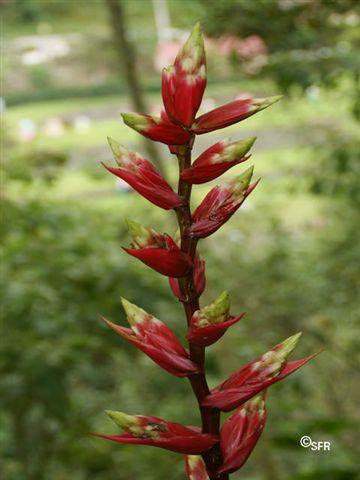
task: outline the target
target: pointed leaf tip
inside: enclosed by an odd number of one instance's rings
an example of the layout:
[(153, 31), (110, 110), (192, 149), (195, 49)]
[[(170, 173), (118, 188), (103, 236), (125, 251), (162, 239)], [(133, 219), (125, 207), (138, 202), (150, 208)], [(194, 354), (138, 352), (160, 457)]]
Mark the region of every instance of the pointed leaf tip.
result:
[(193, 41), (195, 42), (193, 43), (197, 43), (202, 40), (202, 36), (201, 25), (199, 21), (195, 23), (195, 24), (186, 43)]
[(125, 220), (128, 230), (131, 231), (133, 229), (137, 229), (135, 228), (141, 227), (141, 225), (140, 223), (135, 221), (128, 218), (125, 218)]
[(128, 322), (132, 326), (136, 325), (137, 323), (141, 323), (148, 315), (144, 310), (122, 297), (121, 298), (121, 302), (127, 317)]
[(133, 238), (146, 236), (144, 237), (149, 237), (149, 230), (141, 224), (135, 221), (129, 219), (125, 219), (126, 224), (128, 229), (128, 231)]
[(269, 97), (269, 101), (271, 101), (271, 103), (274, 103), (280, 100), (285, 96), (283, 95), (277, 95)]
[(243, 174), (244, 177), (250, 177), (250, 179), (253, 174), (254, 170), (254, 165), (251, 165)]
[[(114, 423), (126, 432), (131, 434), (135, 437), (140, 437), (144, 435), (146, 430), (146, 426), (142, 425), (142, 420), (138, 416), (134, 415), (130, 415), (123, 412), (108, 410), (104, 411)], [(151, 436), (157, 436), (157, 434), (153, 435), (149, 430), (148, 435)], [(151, 430), (151, 427), (148, 429)]]
[(107, 139), (109, 145), (116, 160), (118, 160), (129, 151), (124, 147), (118, 142), (114, 139), (112, 137), (108, 136)]
[(277, 96), (272, 96), (264, 98), (256, 99), (254, 101), (254, 105), (258, 107), (261, 110), (266, 108), (272, 105), (277, 102), (282, 98), (283, 98), (283, 95), (275, 95)]
[(265, 353), (261, 358), (260, 364), (267, 366), (271, 366), (272, 371), (279, 371), (282, 366), (284, 365), (288, 358), (295, 348), (302, 334), (300, 331), (299, 333), (293, 335), (286, 339), (282, 342), (277, 345), (271, 350)]
[(223, 291), (211, 304), (201, 309), (198, 313), (199, 323), (214, 325), (223, 323), (227, 318), (230, 308), (230, 296), (227, 291)]
[(145, 116), (140, 114), (134, 113), (128, 112), (130, 113), (121, 113), (121, 115), (125, 124), (132, 128), (141, 132), (142, 130), (146, 129), (149, 125), (149, 119)]
[(247, 189), (250, 184), (251, 179), (253, 175), (254, 169), (254, 165), (252, 165), (241, 174), (230, 181), (230, 185), (234, 188), (234, 193), (240, 193)]
[(230, 295), (228, 291), (226, 290), (224, 290), (219, 296), (217, 300), (217, 301), (221, 302), (225, 302), (229, 304), (230, 304)]
[[(175, 65), (180, 63), (185, 72), (189, 73), (193, 72), (201, 68), (205, 61), (205, 54), (203, 38), (199, 22), (197, 22), (193, 28), (189, 36), (184, 44), (180, 50), (177, 57), (175, 61)], [(205, 70), (202, 74), (205, 75)]]
[(290, 354), (295, 348), (297, 345), (302, 335), (302, 332), (299, 332), (291, 336), (282, 342), (282, 349), (283, 349)]
[(228, 154), (227, 156), (229, 161), (232, 161), (237, 159), (246, 155), (253, 145), (256, 139), (255, 135), (254, 137), (250, 137), (243, 140), (237, 141), (229, 144), (227, 148), (225, 148), (225, 153), (229, 153)]
[(257, 139), (257, 136), (251, 136), (253, 137), (249, 137), (249, 138), (244, 140), (247, 144), (248, 146), (249, 144), (249, 149), (251, 148)]
[(129, 427), (133, 426), (136, 422), (134, 417), (122, 412), (110, 410), (105, 410), (105, 412), (112, 421), (121, 428), (125, 430), (129, 429)]

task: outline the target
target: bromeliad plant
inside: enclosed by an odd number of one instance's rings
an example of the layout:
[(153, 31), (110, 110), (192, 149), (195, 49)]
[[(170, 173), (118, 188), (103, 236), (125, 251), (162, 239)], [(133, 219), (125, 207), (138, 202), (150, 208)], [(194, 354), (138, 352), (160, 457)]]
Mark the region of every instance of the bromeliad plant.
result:
[[(123, 179), (145, 198), (157, 206), (176, 213), (180, 234), (179, 242), (170, 236), (132, 221), (127, 222), (133, 243), (125, 251), (161, 274), (167, 276), (173, 293), (183, 305), (188, 325), (187, 336), (189, 347), (185, 348), (167, 325), (142, 309), (126, 300), (121, 300), (131, 328), (124, 327), (105, 320), (109, 327), (143, 352), (166, 371), (178, 377), (187, 377), (198, 402), (201, 416), (201, 427), (185, 426), (155, 417), (108, 411), (108, 415), (125, 433), (118, 435), (97, 435), (119, 443), (149, 445), (185, 454), (185, 469), (188, 480), (225, 480), (245, 463), (263, 430), (266, 420), (265, 393), (268, 387), (291, 374), (311, 359), (314, 355), (295, 361), (287, 361), (301, 336), (298, 332), (237, 371), (221, 384), (210, 391), (206, 378), (205, 361), (205, 348), (219, 340), (230, 326), (240, 321), (244, 314), (234, 316), (230, 314), (230, 301), (228, 293), (224, 292), (211, 304), (201, 308), (198, 301), (205, 288), (205, 263), (196, 250), (199, 240), (211, 235), (230, 219), (257, 185), (258, 181), (252, 182), (253, 166), (230, 180), (212, 188), (192, 214), (190, 207), (191, 186), (214, 180), (232, 167), (248, 160), (248, 153), (256, 138), (251, 138), (234, 142), (226, 141), (219, 142), (206, 150), (193, 163), (191, 159), (192, 147), (196, 136), (222, 128), (243, 120), (275, 103), (281, 97), (271, 97), (263, 99), (243, 98), (196, 117), (206, 85), (206, 61), (200, 26), (196, 25), (187, 41), (178, 54), (173, 65), (164, 69), (162, 79), (162, 96), (165, 109), (159, 117), (135, 113), (126, 113), (122, 115), (126, 124), (148, 138), (168, 145), (171, 153), (177, 156), (179, 168), (178, 190), (177, 194), (149, 161), (127, 150), (112, 139), (108, 140), (118, 166), (106, 168), (113, 174)], [(220, 412), (235, 411), (220, 428)]]

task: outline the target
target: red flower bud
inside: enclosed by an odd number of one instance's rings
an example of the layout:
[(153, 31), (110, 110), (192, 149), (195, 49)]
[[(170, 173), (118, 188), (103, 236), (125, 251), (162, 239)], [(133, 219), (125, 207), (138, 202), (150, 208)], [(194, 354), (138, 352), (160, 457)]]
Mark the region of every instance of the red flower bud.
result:
[(229, 327), (240, 320), (244, 315), (244, 313), (236, 317), (230, 316), (229, 312), (230, 308), (230, 300), (228, 292), (224, 291), (212, 304), (197, 311), (193, 314), (190, 324), (187, 336), (188, 340), (191, 342), (201, 346), (208, 346), (216, 342), (220, 338), (221, 338)]
[(146, 445), (163, 448), (172, 451), (184, 454), (201, 454), (209, 449), (218, 441), (218, 437), (214, 435), (201, 433), (198, 428), (184, 426), (177, 423), (168, 422), (158, 417), (137, 415), (129, 415), (122, 412), (111, 411), (107, 411), (107, 413), (112, 420), (127, 433), (116, 435), (110, 435), (94, 434), (95, 436), (113, 441), (118, 443)]
[(287, 359), (294, 349), (302, 333), (299, 333), (290, 337), (259, 358), (242, 368), (231, 376), (223, 383), (211, 391), (211, 392), (201, 404), (207, 407), (218, 408), (223, 411), (229, 411), (239, 406), (260, 392), (294, 372), (317, 355), (317, 353), (296, 361), (291, 362), (287, 362)]
[(191, 130), (196, 134), (202, 134), (219, 129), (224, 128), (245, 119), (254, 114), (268, 107), (282, 98), (282, 96), (267, 97), (269, 98), (260, 99), (246, 98), (233, 101), (202, 115), (196, 119), (192, 126)]
[(171, 120), (186, 127), (190, 127), (200, 106), (202, 98), (206, 85), (206, 64), (204, 46), (199, 24), (196, 24), (190, 36), (176, 57), (174, 66), (171, 66), (163, 70), (162, 81), (162, 96), (166, 112)]
[(129, 230), (133, 238), (132, 248), (123, 248), (127, 253), (137, 258), (150, 267), (163, 275), (171, 277), (182, 277), (186, 275), (193, 266), (192, 260), (189, 255), (181, 251), (173, 239), (168, 234), (160, 234), (152, 229), (143, 226), (134, 221), (128, 221)]
[(244, 140), (231, 143), (228, 141), (219, 142), (214, 145), (201, 154), (195, 161), (190, 168), (185, 169), (181, 174), (181, 179), (192, 184), (201, 184), (217, 178), (233, 166), (245, 161), (250, 157), (245, 155), (250, 149), (257, 137), (251, 137), (251, 138)]
[(161, 114), (161, 117), (155, 117), (148, 115), (133, 113), (123, 113), (122, 116), (125, 124), (142, 134), (144, 136), (152, 140), (161, 142), (170, 145), (182, 145), (188, 142), (191, 136), (190, 132), (184, 129), (180, 126), (170, 122), (166, 115)]
[(191, 236), (198, 238), (204, 238), (210, 235), (220, 228), (238, 209), (247, 197), (256, 186), (258, 182), (252, 185), (250, 183), (253, 172), (253, 167), (251, 167), (242, 174), (222, 186), (216, 186), (209, 192), (195, 211), (192, 219), (193, 223), (190, 229)]
[[(205, 261), (203, 260), (197, 255), (194, 262), (194, 284), (197, 295), (201, 297), (201, 295), (205, 289), (206, 284), (205, 269)], [(181, 302), (186, 300), (183, 295), (180, 287), (177, 278), (169, 278), (169, 282), (173, 293)]]
[(201, 456), (195, 455), (187, 455), (185, 458), (185, 464), (186, 474), (187, 480), (209, 480), (209, 476), (208, 476), (205, 464)]
[(225, 473), (230, 473), (234, 472), (242, 467), (250, 455), (256, 444), (264, 428), (267, 414), (265, 404), (264, 397), (258, 396), (246, 403), (225, 421), (220, 433), (220, 447), (223, 460), (223, 464), (217, 472), (218, 475)]
[(176, 194), (151, 163), (136, 153), (130, 152), (113, 139), (108, 138), (109, 144), (112, 150), (115, 159), (119, 168), (114, 168), (104, 165), (107, 170), (125, 181), (139, 193), (148, 200), (154, 204), (166, 210), (175, 208), (183, 204), (183, 198)]
[(172, 374), (178, 377), (182, 377), (199, 372), (198, 367), (190, 360), (187, 352), (178, 340), (176, 336), (168, 326), (142, 309), (122, 298), (122, 304), (125, 311), (131, 328), (127, 328), (113, 323), (105, 319), (104, 320), (110, 328), (137, 347), (152, 359), (157, 364)]

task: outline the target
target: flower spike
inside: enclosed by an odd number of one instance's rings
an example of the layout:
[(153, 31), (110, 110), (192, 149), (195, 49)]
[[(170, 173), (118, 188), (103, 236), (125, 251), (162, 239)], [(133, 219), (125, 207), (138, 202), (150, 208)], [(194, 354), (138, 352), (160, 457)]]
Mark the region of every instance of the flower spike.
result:
[(195, 26), (190, 36), (176, 57), (174, 65), (164, 69), (162, 77), (162, 95), (165, 109), (171, 121), (186, 127), (190, 127), (200, 106), (206, 85), (206, 65), (204, 45), (199, 22)]
[(125, 124), (142, 134), (144, 136), (154, 141), (158, 141), (167, 145), (182, 145), (188, 142), (191, 136), (191, 134), (180, 126), (170, 122), (166, 115), (162, 114), (161, 117), (156, 117), (148, 115), (133, 113), (121, 113), (122, 117)]
[(194, 162), (191, 167), (184, 169), (181, 175), (181, 179), (192, 184), (201, 184), (217, 178), (233, 166), (248, 160), (249, 156), (245, 156), (252, 146), (256, 139), (256, 137), (252, 137), (245, 140), (234, 142), (225, 141), (219, 142), (214, 145), (201, 154)]
[(251, 191), (256, 187), (257, 183), (250, 185), (253, 172), (253, 167), (251, 167), (242, 174), (222, 186), (216, 186), (207, 194), (200, 205), (196, 209), (193, 215), (193, 223), (190, 229), (191, 236), (197, 238), (204, 238), (210, 235), (220, 228), (237, 211)]
[(280, 100), (283, 96), (274, 96), (262, 99), (254, 99), (250, 97), (233, 101), (202, 115), (196, 119), (191, 129), (194, 133), (199, 135), (226, 127), (239, 122), (268, 107)]
[(229, 411), (239, 406), (263, 390), (267, 389), (271, 385), (281, 380), (297, 370), (306, 363), (317, 355), (317, 353), (296, 361), (288, 362), (287, 359), (298, 343), (301, 333), (299, 333), (290, 337), (267, 352), (261, 357), (246, 365), (238, 371), (231, 375), (228, 380), (212, 390), (202, 403), (204, 407), (218, 408), (222, 411)]
[(195, 455), (187, 455), (185, 458), (185, 467), (187, 480), (209, 480), (209, 476), (208, 476), (205, 464), (201, 456)]
[(196, 455), (201, 454), (209, 449), (218, 441), (218, 437), (214, 435), (201, 433), (194, 427), (188, 427), (177, 423), (169, 422), (157, 417), (152, 416), (130, 415), (120, 412), (109, 410), (106, 412), (113, 422), (127, 433), (116, 435), (112, 435), (94, 434), (95, 436), (119, 443), (128, 444), (135, 444), (153, 446), (184, 454)]
[(183, 198), (174, 192), (170, 186), (151, 163), (136, 153), (130, 152), (112, 138), (108, 138), (109, 144), (112, 150), (115, 159), (118, 165), (118, 169), (104, 165), (107, 170), (111, 173), (125, 181), (145, 198), (154, 204), (166, 210), (176, 208), (183, 204)]
[[(232, 142), (228, 140), (220, 141), (208, 148), (193, 162), (191, 153), (196, 136), (230, 126), (247, 118), (277, 102), (281, 97), (256, 98), (245, 96), (198, 116), (207, 80), (205, 51), (200, 25), (196, 24), (187, 40), (178, 53), (173, 64), (163, 69), (161, 91), (164, 108), (158, 117), (141, 113), (122, 113), (124, 123), (151, 140), (166, 144), (170, 153), (177, 156), (179, 169), (177, 194), (148, 160), (135, 153), (130, 152), (113, 140), (108, 139), (117, 163), (117, 168), (105, 166), (109, 171), (125, 181), (142, 196), (157, 206), (166, 210), (175, 210), (180, 235), (175, 238), (133, 221), (127, 221), (132, 240), (130, 246), (125, 251), (159, 273), (168, 277), (171, 290), (183, 305), (186, 319), (189, 350), (185, 349), (172, 330), (166, 324), (123, 298), (122, 302), (130, 327), (118, 325), (105, 320), (109, 327), (144, 353), (161, 368), (178, 377), (188, 377), (199, 406), (203, 428), (182, 425), (151, 416), (131, 415), (122, 412), (108, 411), (108, 415), (125, 432), (119, 435), (95, 435), (118, 443), (146, 445), (164, 448), (185, 455), (186, 480), (212, 480), (225, 478), (243, 466), (254, 448), (263, 430), (266, 419), (265, 394), (268, 387), (293, 373), (318, 354), (294, 361), (287, 361), (301, 335), (295, 334), (234, 373), (226, 381), (209, 391), (205, 368), (205, 348), (219, 340), (231, 326), (245, 315), (231, 316), (229, 294), (225, 291), (210, 304), (201, 308), (198, 301), (206, 286), (205, 261), (201, 258), (197, 249), (198, 240), (209, 236), (221, 228), (240, 207), (260, 181), (253, 181), (253, 167), (211, 189), (192, 214), (191, 205), (192, 186), (215, 180), (231, 168), (248, 160), (255, 137)], [(219, 412), (226, 412), (237, 409), (224, 423), (220, 430)]]
[(184, 377), (199, 372), (198, 367), (190, 360), (187, 352), (180, 343), (171, 329), (165, 324), (142, 309), (122, 298), (122, 304), (125, 311), (131, 328), (123, 327), (104, 319), (108, 326), (118, 334), (127, 340), (151, 358), (157, 364), (170, 373), (178, 377)]
[(217, 474), (228, 473), (234, 472), (242, 467), (250, 455), (256, 444), (264, 428), (267, 414), (265, 404), (265, 395), (255, 397), (247, 402), (225, 421), (220, 433), (220, 447), (223, 459), (223, 465), (218, 469)]
[(221, 338), (229, 327), (239, 321), (244, 315), (244, 313), (236, 317), (229, 315), (230, 305), (230, 298), (228, 292), (224, 291), (213, 303), (208, 306), (196, 311), (193, 315), (191, 320), (187, 337), (189, 341), (201, 346), (208, 346), (216, 342), (220, 338)]
[(165, 234), (160, 234), (154, 230), (141, 225), (136, 222), (128, 220), (129, 231), (133, 238), (132, 244), (132, 248), (123, 248), (127, 253), (137, 258), (154, 270), (166, 276), (173, 277), (184, 277), (189, 271), (193, 265), (192, 261), (189, 255), (183, 252), (169, 235)]

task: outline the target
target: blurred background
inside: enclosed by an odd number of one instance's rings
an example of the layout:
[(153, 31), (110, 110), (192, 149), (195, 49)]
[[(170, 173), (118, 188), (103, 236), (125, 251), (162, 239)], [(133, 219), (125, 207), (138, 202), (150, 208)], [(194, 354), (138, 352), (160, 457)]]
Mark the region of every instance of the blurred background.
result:
[[(172, 421), (199, 424), (198, 411), (188, 383), (167, 374), (105, 327), (98, 318), (102, 315), (124, 325), (125, 319), (119, 303), (120, 294), (166, 322), (184, 339), (185, 331), (181, 307), (170, 294), (167, 280), (123, 253), (120, 247), (129, 243), (124, 220), (125, 216), (171, 234), (177, 228), (171, 214), (156, 208), (118, 182), (101, 167), (100, 161), (112, 162), (106, 138), (107, 134), (152, 159), (174, 186), (177, 172), (175, 161), (161, 145), (151, 146), (121, 122), (119, 112), (129, 110), (160, 111), (160, 68), (170, 63), (195, 22), (200, 20), (206, 37), (209, 83), (202, 107), (203, 112), (248, 92), (257, 97), (284, 94), (283, 101), (239, 124), (197, 139), (195, 154), (225, 137), (236, 139), (257, 135), (252, 160), (262, 181), (254, 194), (226, 226), (199, 246), (207, 261), (207, 285), (203, 306), (227, 287), (232, 297), (232, 313), (247, 312), (245, 319), (208, 351), (207, 364), (211, 386), (288, 336), (300, 330), (305, 331), (295, 359), (325, 347), (323, 354), (287, 381), (270, 388), (268, 422), (257, 448), (244, 468), (231, 478), (253, 480), (350, 480), (360, 478), (357, 461), (359, 457), (359, 323), (356, 310), (359, 248), (359, 203), (358, 174), (360, 102), (360, 3), (356, 0), (0, 0), (3, 21), (2, 86), (2, 225), (2, 316), (0, 422), (1, 477), (8, 480), (127, 480), (184, 479), (181, 456), (149, 447), (121, 446), (87, 436), (90, 431), (109, 433), (117, 431), (102, 411), (109, 409), (160, 416)], [(312, 452), (299, 446), (301, 435), (331, 442), (331, 452)], [(211, 187), (207, 184), (194, 189), (194, 206)], [(238, 165), (226, 177), (243, 170)]]

